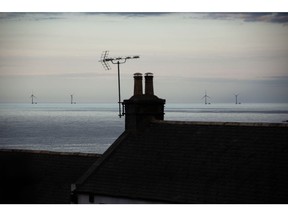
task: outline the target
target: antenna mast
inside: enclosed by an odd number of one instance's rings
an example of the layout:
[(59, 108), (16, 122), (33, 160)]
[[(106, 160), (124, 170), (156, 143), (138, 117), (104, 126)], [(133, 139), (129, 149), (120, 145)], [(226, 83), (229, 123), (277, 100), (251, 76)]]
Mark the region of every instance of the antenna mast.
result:
[(109, 64), (110, 61), (113, 64), (117, 64), (118, 74), (118, 95), (119, 113), (119, 117), (120, 119), (123, 115), (124, 117), (124, 112), (125, 111), (121, 110), (121, 103), (122, 105), (121, 99), (121, 95), (120, 78), (120, 64), (124, 64), (129, 59), (137, 59), (141, 57), (137, 56), (130, 56), (122, 57), (112, 58), (108, 58), (109, 51), (105, 51), (102, 53), (99, 63), (100, 61), (105, 70), (110, 70), (111, 68)]

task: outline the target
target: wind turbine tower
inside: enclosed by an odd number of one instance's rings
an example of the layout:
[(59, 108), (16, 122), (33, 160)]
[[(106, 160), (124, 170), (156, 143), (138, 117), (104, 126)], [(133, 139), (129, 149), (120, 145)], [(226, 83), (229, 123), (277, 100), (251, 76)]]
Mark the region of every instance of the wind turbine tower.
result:
[(77, 103), (73, 101), (73, 94), (70, 95), (71, 99), (71, 104), (75, 104)]
[(241, 104), (239, 103), (238, 102), (238, 95), (240, 94), (234, 94), (235, 96), (235, 104)]
[(205, 94), (202, 98), (202, 99), (205, 98), (205, 104), (211, 104), (207, 102), (207, 98), (211, 98), (207, 95), (207, 93), (205, 89)]
[(33, 92), (31, 96), (30, 95), (32, 102), (30, 103), (35, 104), (37, 104), (37, 102), (34, 102), (34, 98), (36, 98), (36, 96), (34, 96)]

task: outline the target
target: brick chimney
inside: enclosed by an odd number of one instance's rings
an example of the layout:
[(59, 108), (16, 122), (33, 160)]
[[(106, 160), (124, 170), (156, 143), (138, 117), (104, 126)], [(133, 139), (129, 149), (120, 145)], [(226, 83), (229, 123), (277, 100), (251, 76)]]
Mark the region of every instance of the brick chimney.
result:
[(143, 94), (142, 81), (142, 74), (140, 73), (135, 73), (134, 76), (134, 95), (141, 95)]
[(142, 93), (142, 73), (134, 73), (134, 95), (128, 100), (124, 100), (125, 112), (125, 130), (129, 130), (138, 131), (144, 130), (149, 124), (153, 120), (164, 120), (164, 108), (165, 100), (157, 97), (154, 93), (153, 82), (153, 73), (145, 73), (145, 94)]
[(147, 72), (149, 73), (145, 73), (145, 94), (148, 95), (154, 95), (153, 80), (153, 73)]

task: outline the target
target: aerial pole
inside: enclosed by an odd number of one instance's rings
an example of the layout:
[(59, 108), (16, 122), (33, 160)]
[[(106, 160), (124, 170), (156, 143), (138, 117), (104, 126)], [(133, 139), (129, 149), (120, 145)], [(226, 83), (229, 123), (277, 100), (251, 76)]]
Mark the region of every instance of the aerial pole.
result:
[[(120, 83), (120, 63), (121, 62), (117, 61), (118, 75), (118, 105), (119, 113), (119, 117), (120, 119), (122, 115), (124, 115), (122, 111), (121, 113), (121, 93), (120, 88), (121, 90)], [(125, 59), (125, 61), (124, 64), (126, 61)], [(113, 61), (112, 63), (114, 64)]]
[(105, 70), (110, 70), (111, 68), (109, 64), (108, 65), (109, 60), (112, 64), (117, 64), (118, 74), (118, 99), (119, 113), (119, 117), (120, 119), (123, 115), (124, 117), (124, 111), (122, 111), (121, 106), (122, 105), (121, 98), (121, 94), (120, 69), (120, 64), (124, 64), (129, 59), (137, 59), (141, 57), (137, 56), (131, 56), (112, 58), (108, 58), (109, 51), (105, 51), (102, 53), (99, 63), (100, 61)]

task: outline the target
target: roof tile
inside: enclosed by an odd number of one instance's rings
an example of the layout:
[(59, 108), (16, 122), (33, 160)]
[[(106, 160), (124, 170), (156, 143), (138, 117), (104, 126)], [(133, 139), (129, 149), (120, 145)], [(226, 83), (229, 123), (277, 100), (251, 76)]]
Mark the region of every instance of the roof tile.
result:
[(284, 124), (214, 123), (184, 122), (176, 122), (158, 121), (151, 124), (149, 128), (141, 132), (127, 132), (122, 140), (117, 142), (117, 146), (112, 145), (113, 151), (104, 154), (103, 158), (83, 180), (76, 190), (80, 193), (91, 193), (142, 199), (155, 199), (163, 202), (182, 203), (288, 203), (287, 191), (288, 173), (288, 154), (287, 150), (288, 142), (288, 127)]

